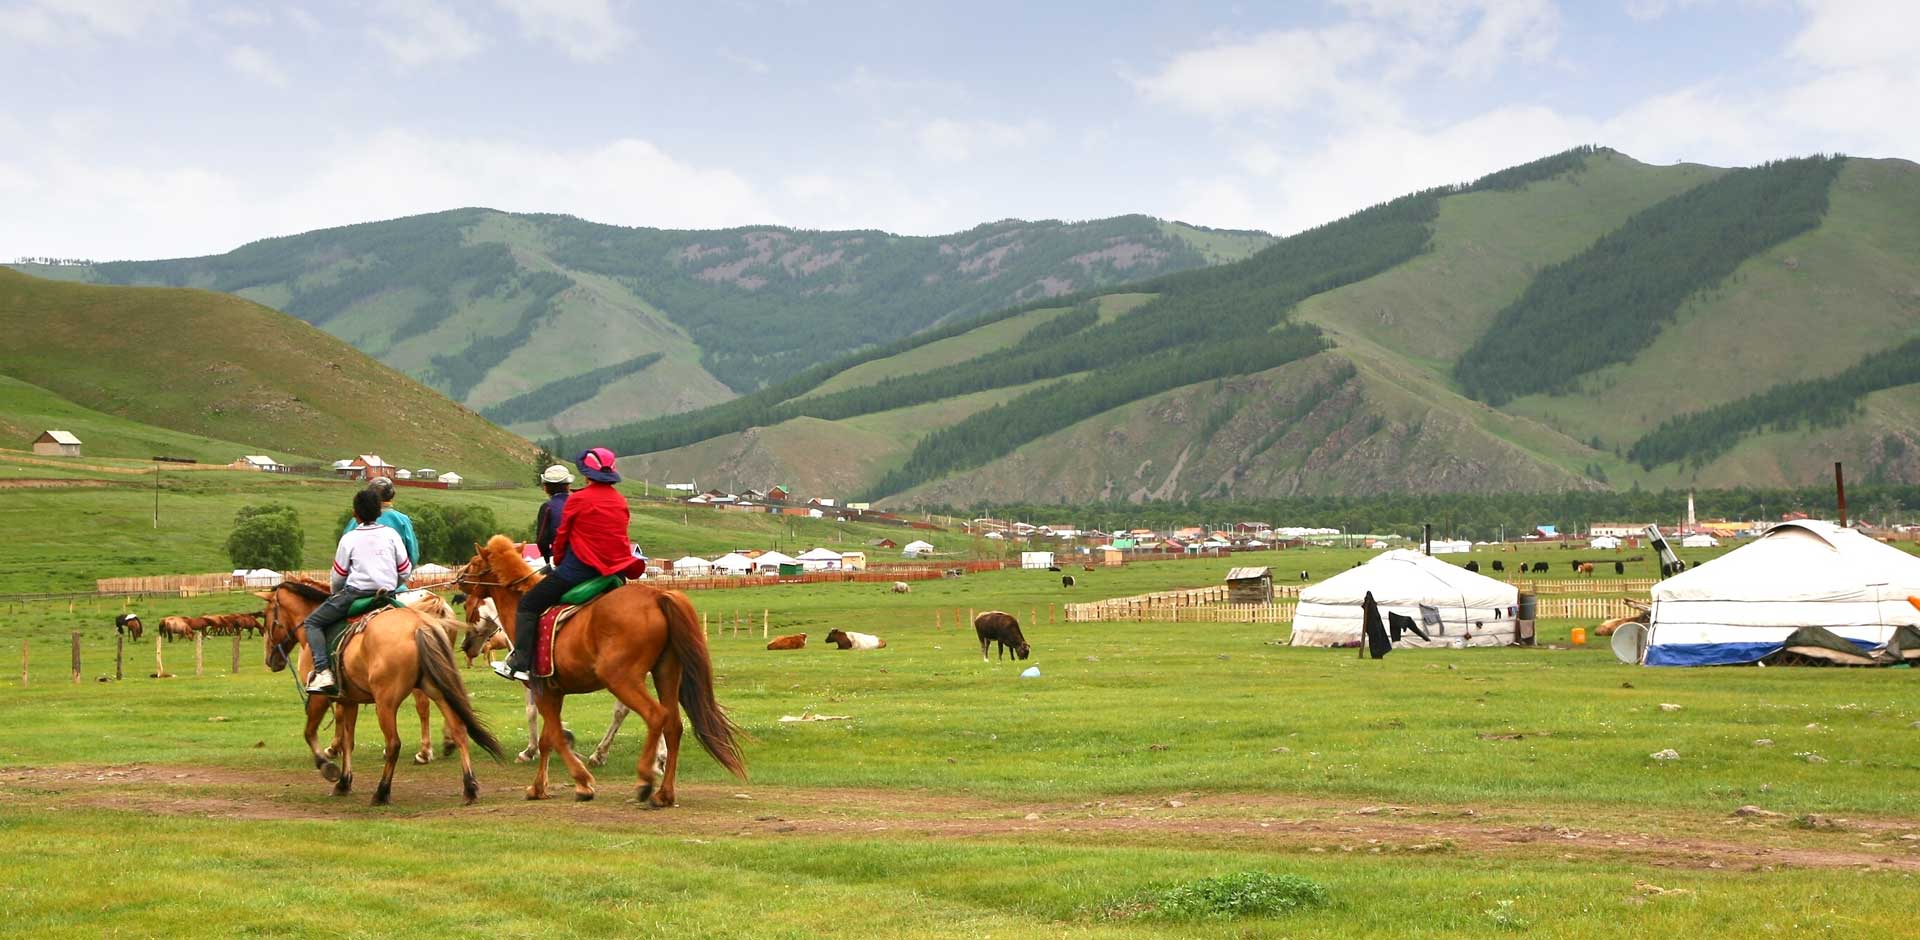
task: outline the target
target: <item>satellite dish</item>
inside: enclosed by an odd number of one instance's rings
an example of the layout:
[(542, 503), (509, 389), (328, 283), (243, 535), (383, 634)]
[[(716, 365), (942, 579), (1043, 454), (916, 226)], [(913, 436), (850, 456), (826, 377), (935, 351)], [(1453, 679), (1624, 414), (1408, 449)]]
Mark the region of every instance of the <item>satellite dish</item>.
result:
[(1612, 637), (1611, 645), (1614, 655), (1622, 662), (1628, 664), (1640, 664), (1645, 648), (1647, 625), (1636, 621), (1622, 624), (1617, 628)]

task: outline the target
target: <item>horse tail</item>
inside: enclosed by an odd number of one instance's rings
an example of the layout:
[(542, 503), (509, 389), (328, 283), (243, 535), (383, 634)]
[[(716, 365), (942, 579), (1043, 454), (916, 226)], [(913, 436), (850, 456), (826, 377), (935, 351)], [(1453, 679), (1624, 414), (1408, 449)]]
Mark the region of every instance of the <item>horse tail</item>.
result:
[(505, 759), (501, 744), (474, 710), (453, 659), (453, 653), (443, 618), (430, 618), (423, 615), (421, 624), (416, 627), (415, 634), (423, 682), (436, 688), (453, 713), (466, 728), (470, 739), (498, 761)]
[(667, 622), (669, 647), (683, 665), (679, 700), (703, 749), (734, 776), (743, 780), (748, 777), (738, 740), (739, 729), (713, 694), (714, 677), (710, 653), (696, 614), (685, 595), (677, 591), (662, 591), (658, 597), (658, 604)]

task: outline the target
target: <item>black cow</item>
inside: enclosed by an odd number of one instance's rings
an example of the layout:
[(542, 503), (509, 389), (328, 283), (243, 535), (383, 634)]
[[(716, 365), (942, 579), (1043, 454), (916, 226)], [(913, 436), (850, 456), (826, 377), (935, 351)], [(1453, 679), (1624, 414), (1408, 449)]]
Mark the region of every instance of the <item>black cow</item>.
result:
[(1503, 560), (1493, 560), (1491, 563), (1492, 570), (1498, 572), (1504, 572), (1505, 570)]
[(1616, 561), (1613, 565), (1616, 575), (1624, 575), (1624, 563), (1620, 561)]
[(1533, 563), (1532, 567), (1532, 571), (1536, 573), (1545, 573), (1548, 569), (1548, 563), (1543, 561)]
[(1061, 580), (1063, 588), (1071, 588), (1075, 586), (1076, 582), (1074, 577), (1070, 575), (1063, 575)]
[(1001, 611), (986, 611), (974, 617), (974, 626), (981, 645), (983, 661), (988, 659), (987, 653), (990, 644), (998, 643), (998, 654), (1003, 656), (1010, 651), (1018, 661), (1026, 659), (1030, 653), (1030, 646), (1024, 638), (1016, 618), (1012, 615)]
[(1480, 569), (1477, 561), (1470, 561), (1464, 566), (1467, 571), (1478, 573)]

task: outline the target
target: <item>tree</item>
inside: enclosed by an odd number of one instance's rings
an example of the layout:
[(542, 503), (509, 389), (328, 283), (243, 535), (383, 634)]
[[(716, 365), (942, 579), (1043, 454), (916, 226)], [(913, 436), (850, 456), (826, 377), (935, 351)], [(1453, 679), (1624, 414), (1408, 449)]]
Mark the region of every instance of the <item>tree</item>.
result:
[(260, 506), (244, 506), (236, 513), (235, 526), (226, 541), (226, 550), (234, 568), (265, 568), (281, 571), (299, 567), (304, 553), (304, 534), (293, 507), (280, 503), (271, 503)]
[(448, 504), (427, 504), (419, 506), (410, 514), (419, 544), (422, 562), (432, 561), (450, 564), (462, 563), (471, 556), (474, 544), (484, 542), (501, 530), (492, 508), (483, 505), (466, 503)]

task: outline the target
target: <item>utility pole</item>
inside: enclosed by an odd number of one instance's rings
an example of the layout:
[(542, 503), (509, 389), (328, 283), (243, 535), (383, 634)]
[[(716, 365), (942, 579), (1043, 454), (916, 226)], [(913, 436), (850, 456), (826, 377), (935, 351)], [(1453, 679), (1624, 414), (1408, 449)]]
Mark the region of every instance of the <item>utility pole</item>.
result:
[(156, 457), (153, 466), (153, 471), (155, 480), (154, 497), (154, 506), (153, 527), (157, 530), (159, 521), (160, 505), (160, 463)]

